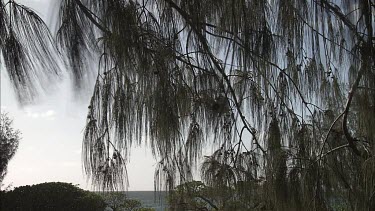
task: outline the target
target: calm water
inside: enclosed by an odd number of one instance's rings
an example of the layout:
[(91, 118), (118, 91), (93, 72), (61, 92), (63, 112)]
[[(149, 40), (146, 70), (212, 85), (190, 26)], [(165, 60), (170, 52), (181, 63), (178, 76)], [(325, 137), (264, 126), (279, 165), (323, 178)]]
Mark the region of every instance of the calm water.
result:
[(143, 207), (155, 208), (156, 211), (165, 211), (167, 207), (166, 194), (166, 192), (143, 191), (128, 191), (124, 193), (126, 194), (128, 198), (140, 200), (142, 203)]

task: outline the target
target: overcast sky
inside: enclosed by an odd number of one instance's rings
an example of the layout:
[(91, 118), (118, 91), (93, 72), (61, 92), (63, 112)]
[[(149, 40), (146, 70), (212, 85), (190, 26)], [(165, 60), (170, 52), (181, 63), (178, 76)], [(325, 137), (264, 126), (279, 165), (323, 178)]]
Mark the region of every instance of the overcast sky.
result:
[[(8, 173), (4, 181), (5, 186), (12, 183), (13, 187), (56, 181), (78, 184), (81, 188), (90, 189), (82, 172), (81, 157), (81, 148), (83, 132), (89, 99), (91, 90), (87, 90), (87, 94), (82, 96), (78, 101), (74, 96), (68, 77), (64, 77), (56, 89), (49, 92), (41, 96), (35, 104), (21, 107), (17, 103), (8, 78), (2, 66), (1, 69), (1, 106), (2, 110), (8, 112), (10, 117), (14, 119), (14, 128), (19, 129), (22, 133), (22, 139), (20, 142), (19, 148), (14, 157), (9, 163), (8, 168)], [(130, 185), (129, 190), (153, 190), (153, 178), (155, 165), (156, 161), (152, 157), (150, 151), (143, 148), (136, 148), (132, 152), (128, 169), (129, 179)], [(51, 14), (50, 5), (54, 0), (14, 0), (29, 6), (35, 9), (46, 22), (50, 23), (50, 17), (46, 14)]]

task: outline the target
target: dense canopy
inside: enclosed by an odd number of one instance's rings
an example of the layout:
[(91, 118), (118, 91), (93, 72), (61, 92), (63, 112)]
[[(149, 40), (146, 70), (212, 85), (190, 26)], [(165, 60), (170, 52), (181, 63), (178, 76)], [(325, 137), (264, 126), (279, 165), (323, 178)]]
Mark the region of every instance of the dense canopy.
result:
[[(75, 87), (81, 88), (89, 72), (96, 72), (97, 79), (89, 106), (83, 142), (83, 154), (85, 171), (97, 187), (106, 189), (121, 188), (127, 183), (126, 168), (130, 146), (146, 143), (160, 160), (155, 173), (156, 187), (172, 188), (183, 182), (192, 180), (194, 170), (201, 160), (202, 151), (206, 148), (214, 148), (214, 154), (205, 157), (201, 170), (202, 179), (209, 185), (234, 187), (240, 183), (251, 191), (241, 191), (251, 197), (256, 191), (270, 210), (299, 210), (303, 208), (314, 210), (328, 210), (338, 204), (353, 210), (365, 210), (375, 206), (375, 162), (374, 158), (375, 148), (375, 47), (374, 28), (375, 4), (373, 0), (236, 0), (60, 0), (57, 24), (56, 43), (74, 79)], [(55, 42), (41, 19), (32, 10), (13, 1), (0, 0), (0, 42), (2, 60), (17, 92), (22, 100), (34, 93), (35, 87), (59, 71), (51, 43)], [(96, 68), (89, 65), (92, 59), (97, 62)]]

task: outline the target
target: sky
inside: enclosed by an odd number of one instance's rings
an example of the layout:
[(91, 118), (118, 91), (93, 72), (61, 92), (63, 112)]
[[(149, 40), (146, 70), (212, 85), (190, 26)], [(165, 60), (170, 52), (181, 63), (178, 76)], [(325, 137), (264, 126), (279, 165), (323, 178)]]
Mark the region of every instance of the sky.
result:
[[(22, 133), (18, 151), (8, 165), (8, 173), (4, 180), (3, 184), (15, 187), (36, 184), (46, 182), (66, 182), (74, 184), (78, 184), (80, 188), (86, 189), (90, 189), (91, 187), (84, 175), (81, 160), (81, 147), (88, 106), (91, 90), (89, 89), (78, 98), (73, 94), (73, 90), (68, 76), (64, 76), (55, 88), (47, 89), (49, 91), (39, 96), (34, 104), (21, 107), (17, 102), (7, 75), (3, 67), (1, 67), (1, 110), (7, 112), (9, 117), (13, 118), (13, 127)], [(127, 189), (131, 191), (140, 190), (153, 190), (154, 186), (154, 169), (156, 165), (156, 161), (151, 155), (151, 151), (143, 147), (133, 148), (131, 153), (130, 162), (127, 167), (130, 187)], [(50, 3), (56, 0), (16, 0), (16, 2), (29, 6), (37, 11), (37, 13), (48, 23), (52, 23), (48, 14), (51, 14), (51, 7)]]

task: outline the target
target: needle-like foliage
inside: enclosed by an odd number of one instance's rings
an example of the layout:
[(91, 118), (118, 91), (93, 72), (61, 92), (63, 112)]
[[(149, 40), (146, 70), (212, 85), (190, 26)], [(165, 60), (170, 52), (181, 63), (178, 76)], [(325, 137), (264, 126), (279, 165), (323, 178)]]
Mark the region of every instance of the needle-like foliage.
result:
[[(239, 198), (244, 199), (243, 195), (254, 196), (254, 192), (240, 191), (238, 184), (255, 190), (265, 209), (280, 210), (331, 210), (340, 206), (353, 210), (366, 210), (374, 206), (373, 159), (375, 147), (375, 79), (375, 51), (374, 26), (375, 4), (373, 0), (272, 0), (266, 1), (248, 0), (61, 0), (58, 41), (67, 54), (67, 58), (78, 87), (86, 68), (88, 53), (97, 53), (97, 78), (90, 104), (83, 144), (83, 159), (86, 172), (99, 188), (115, 188), (126, 183), (126, 164), (131, 146), (145, 143), (160, 160), (155, 173), (156, 186), (170, 189), (183, 182), (193, 180), (195, 167), (201, 162), (202, 150), (213, 147), (215, 153), (206, 157), (202, 166), (201, 175), (207, 184), (234, 188)], [(24, 28), (35, 20), (34, 15), (14, 13), (0, 16), (0, 35), (9, 34), (0, 44), (9, 54), (3, 53), (8, 71), (15, 84), (18, 78), (28, 79), (36, 70), (28, 58), (37, 48), (26, 48), (19, 38), (35, 35), (12, 32), (6, 24), (18, 19)], [(53, 64), (44, 57), (40, 64)], [(10, 0), (13, 8), (24, 9)], [(38, 25), (32, 31), (45, 30)], [(43, 40), (49, 37), (40, 37), (36, 40)]]
[(31, 9), (14, 1), (10, 1), (5, 4), (1, 0), (0, 9), (0, 39), (1, 51), (0, 55), (12, 83), (16, 91), (19, 102), (24, 103), (31, 102), (37, 93), (38, 89), (45, 88), (45, 82), (54, 78), (60, 71), (57, 58), (57, 53), (54, 47), (55, 44), (52, 36), (43, 20)]

